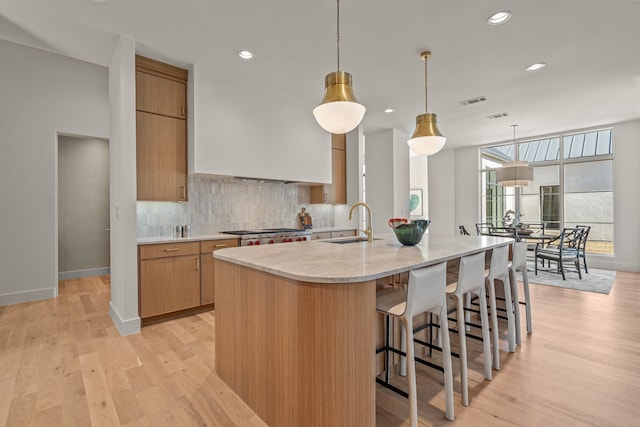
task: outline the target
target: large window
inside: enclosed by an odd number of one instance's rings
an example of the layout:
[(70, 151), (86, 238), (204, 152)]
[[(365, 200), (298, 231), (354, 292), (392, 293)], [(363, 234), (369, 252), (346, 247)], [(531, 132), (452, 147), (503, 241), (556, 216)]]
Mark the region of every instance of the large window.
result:
[[(511, 210), (520, 214), (522, 224), (543, 222), (548, 233), (558, 233), (562, 228), (583, 225), (591, 226), (587, 247), (587, 251), (592, 253), (613, 254), (613, 145), (611, 128), (591, 132), (565, 134), (547, 138), (482, 148), (482, 180), (482, 221), (501, 226), (506, 213)], [(523, 188), (503, 187), (495, 181), (495, 170), (516, 159), (527, 162), (534, 167), (533, 181)]]

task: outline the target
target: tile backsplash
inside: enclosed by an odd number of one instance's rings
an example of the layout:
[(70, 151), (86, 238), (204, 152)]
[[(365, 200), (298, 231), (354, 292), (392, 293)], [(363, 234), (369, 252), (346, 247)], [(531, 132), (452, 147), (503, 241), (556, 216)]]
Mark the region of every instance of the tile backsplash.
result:
[(175, 224), (191, 224), (192, 235), (203, 235), (217, 233), (223, 230), (275, 228), (283, 227), (292, 228), (300, 227), (298, 216), (303, 206), (312, 217), (314, 228), (334, 227), (334, 207), (330, 205), (309, 205), (310, 191), (309, 186), (268, 182), (198, 178), (189, 178), (189, 202), (137, 202), (137, 236), (142, 237), (171, 236)]

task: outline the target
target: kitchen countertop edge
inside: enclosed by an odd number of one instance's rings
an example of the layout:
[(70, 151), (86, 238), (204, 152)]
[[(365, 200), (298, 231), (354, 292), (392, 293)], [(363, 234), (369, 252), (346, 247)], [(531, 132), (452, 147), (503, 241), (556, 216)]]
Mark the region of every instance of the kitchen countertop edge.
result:
[[(375, 235), (373, 244), (366, 242), (342, 245), (331, 243), (327, 241), (296, 242), (283, 245), (272, 245), (222, 249), (214, 252), (214, 258), (301, 282), (322, 283), (352, 283), (368, 281), (423, 267), (462, 256), (478, 252), (478, 249), (471, 246), (467, 249), (465, 244), (455, 244), (459, 256), (448, 256), (440, 245), (455, 242), (464, 242), (464, 237), (455, 237), (448, 239), (435, 239), (434, 245), (424, 245), (426, 238), (417, 246), (402, 246), (392, 235)], [(488, 245), (484, 250), (510, 243), (514, 239), (484, 236), (479, 238)], [(398, 259), (399, 251), (406, 252)], [(362, 263), (352, 262), (358, 258)], [(433, 251), (433, 258), (428, 252)]]
[(140, 245), (156, 244), (171, 243), (175, 243), (192, 242), (212, 240), (235, 239), (239, 237), (233, 235), (221, 233), (217, 233), (215, 234), (201, 235), (197, 235), (189, 237), (181, 238), (175, 238), (168, 236), (145, 237), (141, 237), (137, 238), (137, 244)]

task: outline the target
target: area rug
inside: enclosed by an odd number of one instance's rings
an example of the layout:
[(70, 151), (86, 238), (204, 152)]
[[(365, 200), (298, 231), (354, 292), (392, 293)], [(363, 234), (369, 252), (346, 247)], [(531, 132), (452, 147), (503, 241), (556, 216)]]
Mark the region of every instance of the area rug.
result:
[(578, 290), (605, 294), (609, 294), (612, 287), (616, 272), (612, 270), (606, 270), (590, 268), (588, 275), (582, 270), (582, 279), (579, 279), (577, 272), (565, 270), (565, 274), (566, 280), (562, 280), (561, 274), (557, 273), (538, 270), (538, 274), (534, 274), (534, 268), (533, 261), (528, 261), (528, 275), (529, 283), (532, 283)]

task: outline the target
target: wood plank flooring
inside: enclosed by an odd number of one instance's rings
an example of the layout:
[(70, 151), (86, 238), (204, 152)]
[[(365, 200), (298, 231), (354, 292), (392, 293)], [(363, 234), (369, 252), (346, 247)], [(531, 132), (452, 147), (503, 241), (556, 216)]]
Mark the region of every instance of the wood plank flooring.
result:
[[(110, 298), (109, 277), (105, 276), (60, 282), (58, 299), (0, 307), (0, 426), (261, 426), (265, 425), (217, 376), (214, 369), (214, 343), (215, 312), (208, 312), (143, 328), (140, 334), (121, 338), (108, 316), (108, 303)], [(494, 371), (493, 381), (483, 381), (480, 343), (469, 341), (470, 407), (461, 406), (458, 359), (454, 359), (455, 423), (444, 421), (443, 378), (436, 370), (419, 367), (418, 385), (420, 425), (503, 426), (636, 426), (640, 415), (640, 328), (638, 324), (640, 309), (640, 274), (618, 272), (610, 296), (532, 284), (534, 334), (523, 334), (523, 345), (514, 353), (501, 352), (501, 371)], [(407, 400), (377, 385), (377, 426), (408, 426)], [(404, 387), (403, 378), (397, 378), (398, 385)], [(504, 335), (500, 345), (507, 348)], [(452, 346), (458, 337), (452, 336)]]

